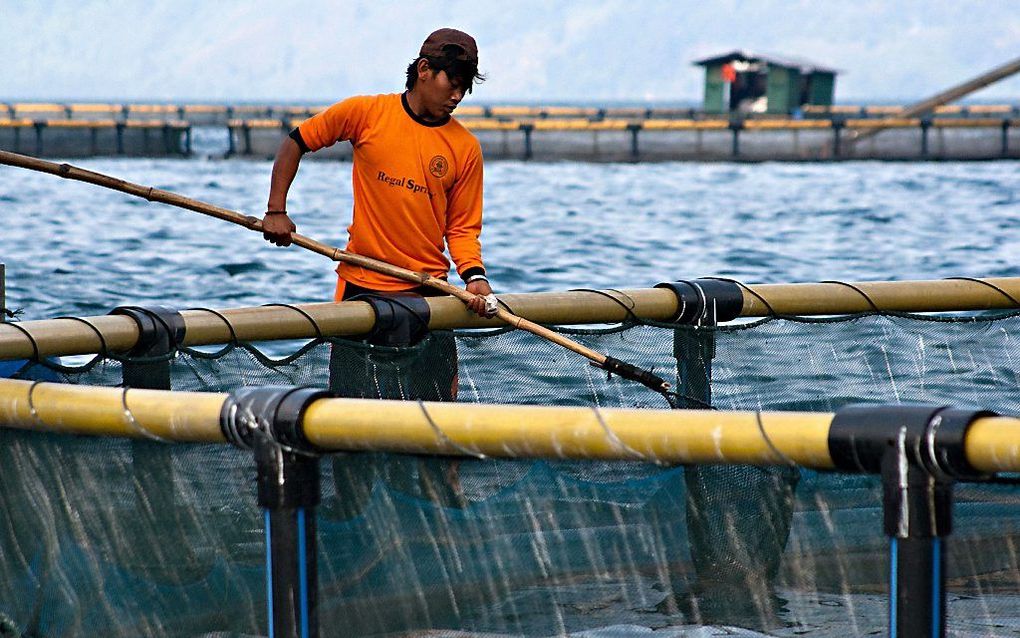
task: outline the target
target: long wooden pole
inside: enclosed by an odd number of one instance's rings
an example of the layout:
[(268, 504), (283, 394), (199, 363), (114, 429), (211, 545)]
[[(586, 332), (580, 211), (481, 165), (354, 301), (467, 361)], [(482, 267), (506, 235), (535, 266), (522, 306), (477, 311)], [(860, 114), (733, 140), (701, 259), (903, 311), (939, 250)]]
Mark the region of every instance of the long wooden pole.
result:
[[(1020, 72), (1020, 57), (967, 81), (907, 107), (890, 117), (890, 119), (898, 119), (909, 118), (924, 114), (937, 107), (956, 100), (966, 95), (1012, 75)], [(869, 138), (884, 129), (879, 127), (862, 130), (858, 129), (849, 132), (849, 139), (854, 142)]]
[[(64, 178), (93, 184), (139, 197), (189, 210), (230, 222), (261, 233), (263, 224), (260, 219), (157, 188), (139, 185), (107, 175), (79, 168), (66, 163), (60, 164), (6, 151), (0, 151), (0, 163), (54, 175)], [(586, 347), (560, 334), (499, 307), (495, 316), (507, 324), (529, 332), (589, 359), (593, 365), (632, 380), (637, 381), (658, 392), (669, 392), (670, 384), (650, 373)], [(294, 244), (337, 261), (358, 266), (414, 284), (428, 286), (453, 296), (466, 303), (474, 299), (475, 295), (446, 281), (422, 272), (416, 272), (375, 259), (349, 252), (294, 233), (291, 240)]]

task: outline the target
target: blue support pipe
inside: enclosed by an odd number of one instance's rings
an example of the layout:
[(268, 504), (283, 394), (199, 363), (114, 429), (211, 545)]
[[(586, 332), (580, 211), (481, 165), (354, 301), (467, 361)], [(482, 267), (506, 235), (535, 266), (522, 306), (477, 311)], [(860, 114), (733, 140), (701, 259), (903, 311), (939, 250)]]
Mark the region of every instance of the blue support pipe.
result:
[(258, 501), (264, 512), (266, 552), (267, 613), (270, 638), (313, 638), (318, 636), (317, 603), (316, 507), (319, 499), (319, 462), (317, 458), (285, 450), (277, 443), (267, 438), (256, 441), (255, 452), (258, 475)]
[(317, 568), (316, 509), (320, 501), (320, 453), (305, 439), (301, 425), (304, 412), (309, 404), (330, 393), (316, 388), (279, 387), (251, 387), (234, 390), (221, 413), (221, 427), (227, 440), (239, 447), (253, 452), (256, 465), (257, 503), (263, 510), (266, 551), (266, 584), (268, 637), (273, 638), (317, 638), (319, 631), (317, 608)]
[(889, 469), (883, 468), (884, 500), (886, 532), (890, 539), (889, 606), (889, 634), (891, 638), (944, 638), (946, 627), (945, 594), (945, 556), (942, 539), (949, 534), (952, 503), (952, 484), (935, 480), (926, 470), (909, 463), (901, 463), (896, 454), (890, 454)]
[(837, 470), (881, 475), (882, 480), (884, 531), (889, 540), (889, 637), (894, 638), (944, 638), (946, 631), (945, 565), (946, 561), (944, 539), (952, 533), (953, 486), (957, 481), (988, 480), (970, 464), (963, 449), (967, 430), (976, 419), (993, 413), (979, 410), (961, 410), (929, 405), (893, 405), (889, 406), (847, 406), (837, 412), (829, 430), (829, 452)]

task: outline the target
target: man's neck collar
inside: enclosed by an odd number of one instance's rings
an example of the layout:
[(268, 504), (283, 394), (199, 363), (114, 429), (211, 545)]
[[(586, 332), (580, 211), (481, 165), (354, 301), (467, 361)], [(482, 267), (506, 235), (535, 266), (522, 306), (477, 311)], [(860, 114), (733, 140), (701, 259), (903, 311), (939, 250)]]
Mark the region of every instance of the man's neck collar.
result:
[(420, 103), (415, 94), (411, 91), (405, 91), (401, 96), (401, 102), (406, 113), (416, 122), (427, 127), (437, 127), (446, 124), (450, 119), (449, 115), (437, 120), (427, 118), (421, 115), (412, 107), (412, 103), (417, 103), (418, 108), (421, 108)]

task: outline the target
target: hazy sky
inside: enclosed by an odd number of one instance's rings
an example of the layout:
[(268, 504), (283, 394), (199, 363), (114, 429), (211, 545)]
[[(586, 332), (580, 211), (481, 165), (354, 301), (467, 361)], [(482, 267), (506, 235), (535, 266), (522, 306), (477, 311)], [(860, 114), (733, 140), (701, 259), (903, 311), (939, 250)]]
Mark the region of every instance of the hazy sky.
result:
[[(689, 64), (693, 59), (738, 48), (804, 57), (843, 70), (837, 85), (837, 101), (906, 100), (923, 97), (1020, 56), (1020, 0), (856, 0), (696, 1), (587, 0), (582, 2), (386, 1), (337, 0), (289, 1), (181, 0), (123, 1), (111, 0), (0, 0), (0, 100), (37, 99), (188, 100), (328, 102), (351, 94), (399, 91), (404, 70), (427, 33), (440, 26), (455, 26), (474, 34), (480, 45), (482, 70), (491, 78), (475, 92), (474, 101), (700, 101), (703, 71)], [(1020, 78), (1012, 78), (974, 96), (981, 100), (1020, 101)]]

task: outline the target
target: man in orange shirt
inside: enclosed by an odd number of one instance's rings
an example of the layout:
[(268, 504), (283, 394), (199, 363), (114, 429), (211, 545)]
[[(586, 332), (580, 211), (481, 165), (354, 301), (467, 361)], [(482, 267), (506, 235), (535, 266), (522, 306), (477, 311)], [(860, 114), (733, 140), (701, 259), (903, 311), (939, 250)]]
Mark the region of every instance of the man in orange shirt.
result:
[[(478, 72), (477, 46), (471, 35), (446, 27), (431, 34), (422, 45), (418, 58), (407, 69), (407, 91), (401, 94), (353, 97), (334, 105), (301, 124), (281, 144), (274, 163), (268, 206), (263, 222), (264, 238), (280, 246), (289, 245), (296, 226), (286, 212), (286, 197), (303, 154), (346, 140), (353, 144), (354, 212), (346, 250), (445, 279), (450, 265), (444, 253), (444, 242), (468, 291), (478, 296), (468, 306), (480, 315), (493, 314), (495, 302), (482, 262), (479, 238), (482, 219), (482, 157), (479, 142), (451, 114), (476, 80), (484, 79)], [(443, 294), (430, 288), (416, 289), (409, 283), (343, 263), (338, 268), (337, 301), (370, 291), (413, 291), (423, 295)]]
[[(482, 153), (477, 139), (450, 115), (475, 82), (484, 79), (478, 72), (477, 46), (471, 35), (446, 27), (429, 35), (408, 70), (405, 93), (352, 97), (334, 105), (299, 125), (281, 144), (274, 163), (267, 211), (262, 222), (266, 240), (287, 247), (296, 228), (286, 211), (286, 198), (303, 154), (346, 140), (352, 144), (354, 209), (346, 250), (445, 279), (451, 266), (443, 250), (447, 247), (460, 277), (475, 297), (467, 306), (485, 317), (495, 313), (496, 301), (486, 276), (479, 240), (482, 220)], [(414, 347), (397, 351), (347, 341), (334, 343), (330, 358), (330, 388), (341, 395), (351, 397), (451, 401), (457, 397), (457, 357), (455, 341), (450, 333), (435, 333)], [(379, 458), (366, 454), (336, 458), (333, 469), (335, 489), (341, 496), (337, 513), (344, 518), (358, 515), (370, 497), (377, 478), (406, 493), (419, 494), (443, 505), (458, 506), (465, 504), (457, 479), (457, 461), (440, 459)], [(334, 300), (341, 301), (364, 293), (390, 295), (407, 291), (431, 297), (444, 293), (341, 262)]]

